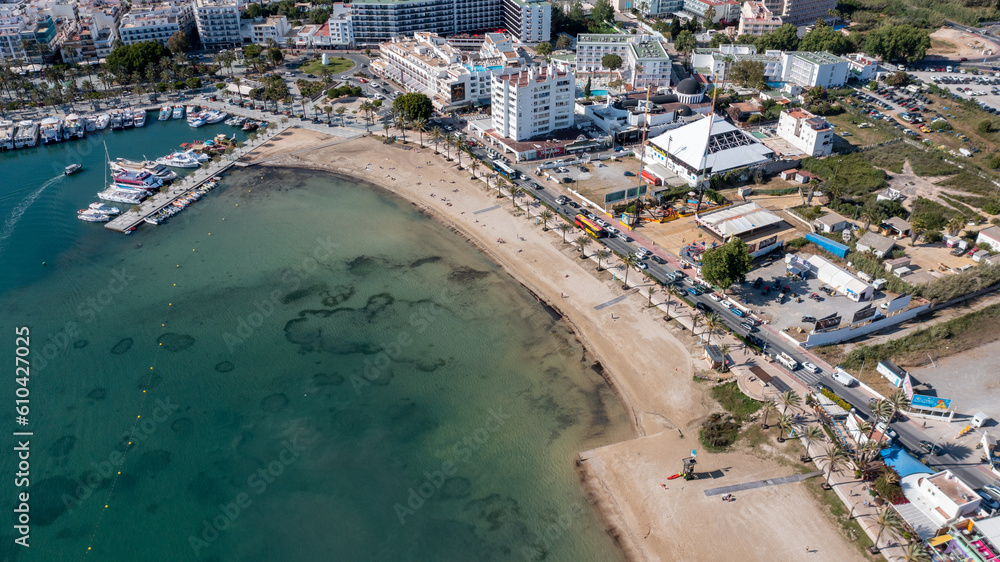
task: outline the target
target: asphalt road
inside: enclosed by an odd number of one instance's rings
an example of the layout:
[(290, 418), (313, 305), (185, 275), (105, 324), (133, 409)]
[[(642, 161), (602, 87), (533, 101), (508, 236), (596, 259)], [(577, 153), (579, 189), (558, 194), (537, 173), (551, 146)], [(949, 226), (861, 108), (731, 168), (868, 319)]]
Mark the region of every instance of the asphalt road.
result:
[[(847, 388), (832, 379), (832, 368), (768, 327), (760, 326), (752, 333), (764, 342), (763, 349), (765, 354), (774, 356), (780, 353), (786, 353), (801, 364), (808, 361), (821, 367), (821, 372), (814, 373), (800, 367), (791, 374), (809, 386), (824, 385), (829, 387), (855, 408), (861, 417), (870, 418), (869, 400), (873, 397), (858, 386)], [(929, 459), (930, 464), (949, 469), (973, 487), (980, 488), (985, 484), (994, 483), (998, 480), (982, 468), (986, 466), (979, 462), (979, 451), (974, 449), (974, 444), (970, 447), (945, 447), (942, 453)], [(572, 224), (574, 216), (586, 207), (581, 203), (581, 208), (557, 204), (555, 199), (564, 195), (575, 201), (571, 194), (557, 190), (552, 182), (538, 181), (537, 177), (532, 176), (530, 166), (507, 164), (520, 171), (527, 180), (512, 181), (533, 197), (543, 202)], [(694, 303), (702, 303), (710, 310), (717, 313), (733, 331), (744, 337), (748, 334), (748, 329), (740, 325), (745, 319), (733, 312), (727, 305), (713, 300), (706, 294), (695, 296), (685, 291), (692, 285), (680, 279), (676, 283), (685, 293), (685, 298)], [(898, 441), (916, 457), (925, 457), (918, 447), (920, 442), (925, 440), (936, 441), (912, 424), (895, 422), (890, 425), (898, 434)], [(637, 242), (627, 242), (617, 238), (608, 237), (597, 240), (600, 244), (620, 255), (636, 252), (640, 246)], [(678, 270), (672, 266), (659, 264), (650, 259), (646, 259), (647, 268), (644, 272), (662, 285), (668, 284), (667, 275)], [(479, 158), (488, 162), (495, 160), (483, 147), (476, 147), (471, 150)], [(598, 209), (589, 209), (600, 218), (605, 218), (604, 213)], [(649, 248), (662, 254), (661, 248)], [(964, 451), (960, 458), (953, 455)]]

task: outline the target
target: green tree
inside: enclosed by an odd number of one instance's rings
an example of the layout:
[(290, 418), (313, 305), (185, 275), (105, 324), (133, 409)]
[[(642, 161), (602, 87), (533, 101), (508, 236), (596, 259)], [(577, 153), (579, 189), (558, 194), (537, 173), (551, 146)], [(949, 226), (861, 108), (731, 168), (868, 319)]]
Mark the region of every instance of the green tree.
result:
[(602, 67), (608, 69), (609, 73), (614, 71), (622, 67), (623, 63), (622, 58), (618, 55), (613, 53), (609, 53), (602, 57), (601, 62)]
[(704, 27), (708, 28), (712, 28), (715, 22), (714, 21), (717, 14), (716, 10), (710, 5), (704, 12), (703, 16), (704, 20)]
[(755, 43), (759, 52), (771, 50), (794, 51), (798, 49), (799, 42), (796, 25), (790, 24), (784, 24), (772, 32), (765, 34), (757, 39)]
[(838, 443), (828, 446), (826, 450), (827, 465), (826, 480), (828, 486), (833, 472), (838, 471), (847, 466), (850, 458), (849, 453), (845, 450)]
[(260, 57), (264, 50), (263, 46), (256, 44), (250, 44), (243, 47), (244, 57), (247, 59), (251, 59)]
[(798, 48), (803, 51), (826, 51), (839, 56), (855, 51), (855, 46), (850, 39), (839, 31), (835, 30), (831, 27), (825, 25), (821, 27), (817, 27), (805, 34), (800, 42)]
[(422, 119), (426, 120), (430, 118), (433, 111), (433, 106), (430, 99), (424, 94), (418, 93), (408, 93), (398, 97), (393, 101), (392, 106), (393, 110), (399, 112), (406, 120), (411, 121), (418, 119)]
[(909, 62), (915, 62), (924, 58), (930, 46), (930, 40), (926, 31), (908, 24), (902, 25), (885, 25), (867, 34), (865, 38), (865, 52), (870, 55), (879, 56), (886, 60), (905, 60)]
[(692, 52), (696, 46), (696, 40), (693, 34), (687, 30), (682, 30), (674, 39), (674, 45), (676, 50), (681, 53), (686, 55)]
[(536, 45), (535, 50), (537, 54), (544, 56), (550, 55), (553, 51), (553, 47), (551, 43), (547, 42), (541, 42)]
[(633, 267), (636, 267), (639, 262), (639, 260), (636, 254), (630, 252), (625, 255), (623, 259), (625, 267), (625, 275), (623, 281), (623, 288), (628, 290), (627, 279), (629, 270)]
[(802, 402), (801, 396), (800, 396), (793, 390), (789, 390), (782, 393), (778, 396), (783, 408), (783, 413), (787, 413), (789, 409), (793, 410), (798, 409)]
[(128, 76), (141, 71), (151, 64), (155, 66), (160, 64), (161, 60), (170, 60), (170, 51), (158, 42), (148, 41), (128, 45), (124, 45), (112, 51), (106, 60), (106, 68), (114, 76)]
[(909, 75), (906, 72), (898, 71), (891, 75), (886, 78), (886, 83), (892, 86), (906, 86), (910, 81)]
[(888, 528), (891, 532), (895, 532), (901, 529), (903, 523), (899, 515), (889, 503), (881, 507), (877, 513), (875, 521), (879, 528), (879, 532), (876, 538), (875, 547), (877, 548), (883, 532)]
[(709, 43), (709, 47), (714, 49), (721, 45), (729, 42), (728, 36), (722, 33), (717, 33), (711, 36)]
[(575, 243), (579, 246), (581, 255), (581, 259), (585, 259), (587, 257), (585, 253), (585, 248), (593, 241), (590, 237), (586, 235), (582, 235), (576, 238)]
[(722, 288), (723, 294), (733, 283), (741, 283), (746, 280), (746, 275), (751, 269), (751, 259), (746, 244), (738, 238), (734, 237), (726, 244), (710, 249), (703, 254), (701, 274), (709, 282)]
[(316, 8), (309, 12), (308, 17), (309, 23), (316, 25), (321, 25), (325, 24), (329, 20), (330, 12), (327, 8)]
[(201, 78), (194, 76), (187, 79), (185, 83), (188, 89), (193, 89), (201, 87), (202, 83)]
[(977, 133), (985, 135), (993, 132), (996, 130), (992, 121), (988, 119), (984, 119), (978, 123), (977, 128)]
[(543, 224), (543, 231), (548, 231), (547, 222), (552, 219), (554, 215), (552, 211), (546, 208), (541, 211), (540, 216), (541, 220), (542, 218)]
[(593, 5), (591, 16), (593, 22), (599, 25), (612, 20), (614, 16), (614, 10), (609, 0), (597, 0)]
[(611, 254), (609, 251), (602, 249), (597, 251), (595, 255), (597, 256), (598, 260), (598, 271), (603, 271), (602, 265), (602, 261), (607, 259)]
[(767, 418), (770, 413), (775, 413), (778, 411), (777, 404), (773, 399), (769, 399), (764, 401), (762, 408), (764, 415), (761, 425), (761, 429), (768, 429)]
[(170, 52), (175, 55), (186, 53), (190, 50), (191, 44), (189, 36), (184, 31), (177, 31), (168, 39), (167, 46)]
[(572, 40), (568, 37), (564, 35), (560, 35), (556, 41), (555, 48), (559, 50), (565, 50), (570, 48), (572, 44)]
[(269, 63), (273, 66), (277, 66), (283, 61), (284, 57), (283, 53), (281, 49), (277, 47), (271, 47), (267, 49), (267, 59)]
[(584, 88), (584, 94), (585, 98), (590, 98), (592, 93), (591, 86), (592, 82), (591, 81), (591, 77), (588, 77), (586, 84)]
[(566, 233), (572, 228), (568, 224), (564, 223), (560, 223), (555, 229), (559, 230), (563, 237), (563, 243), (566, 244)]
[(732, 64), (729, 71), (729, 79), (736, 84), (742, 87), (758, 89), (762, 89), (766, 86), (764, 62), (747, 59), (741, 59)]

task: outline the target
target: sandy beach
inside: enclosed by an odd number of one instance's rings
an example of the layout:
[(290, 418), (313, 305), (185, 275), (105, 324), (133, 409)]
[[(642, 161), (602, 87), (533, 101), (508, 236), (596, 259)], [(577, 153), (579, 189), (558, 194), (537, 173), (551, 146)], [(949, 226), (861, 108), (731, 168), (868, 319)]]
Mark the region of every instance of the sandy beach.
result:
[(635, 271), (628, 274), (631, 288), (626, 295), (608, 271), (598, 272), (594, 260), (582, 260), (575, 246), (563, 243), (559, 231), (544, 231), (528, 196), (517, 201), (529, 211), (515, 213), (512, 201), (489, 188), (430, 147), (418, 148), (415, 134), (408, 133), (409, 144), (383, 144), (378, 135), (307, 151), (302, 149), (338, 140), (311, 132), (290, 130), (252, 159), (269, 158), (265, 165), (304, 167), (329, 171), (363, 180), (396, 193), (461, 234), (503, 267), (507, 272), (564, 317), (587, 348), (601, 361), (605, 377), (631, 415), (634, 439), (581, 453), (576, 461), (583, 485), (626, 555), (633, 560), (787, 560), (807, 558), (848, 560), (863, 559), (858, 548), (837, 528), (803, 482), (743, 491), (732, 504), (705, 493), (706, 489), (802, 473), (802, 465), (789, 462), (768, 443), (719, 454), (698, 451), (698, 471), (704, 477), (691, 481), (665, 479), (681, 469), (681, 459), (700, 447), (696, 433), (703, 419), (720, 407), (709, 397), (706, 384), (693, 381), (693, 374), (704, 367), (690, 336), (665, 322), (661, 309), (646, 307), (648, 281)]

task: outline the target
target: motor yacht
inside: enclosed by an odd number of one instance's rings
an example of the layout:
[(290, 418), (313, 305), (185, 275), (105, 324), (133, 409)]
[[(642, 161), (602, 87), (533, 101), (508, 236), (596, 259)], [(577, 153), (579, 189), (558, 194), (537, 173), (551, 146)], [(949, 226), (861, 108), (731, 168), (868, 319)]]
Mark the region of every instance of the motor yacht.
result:
[(0, 121), (0, 149), (13, 150), (15, 146), (16, 127), (13, 121), (8, 120)]
[(103, 130), (107, 128), (110, 122), (110, 115), (106, 114), (98, 114), (95, 119), (95, 125), (98, 130)]
[(63, 130), (63, 136), (65, 140), (76, 139), (82, 139), (85, 135), (85, 125), (78, 114), (73, 113), (67, 115), (64, 121)]
[(40, 129), (41, 139), (43, 144), (48, 144), (60, 142), (63, 140), (62, 131), (63, 121), (57, 117), (47, 117), (41, 121)]
[(136, 111), (134, 115), (133, 120), (134, 127), (138, 128), (140, 127), (144, 127), (146, 123), (146, 111), (141, 109)]
[(39, 125), (30, 120), (24, 120), (18, 123), (17, 132), (14, 139), (15, 144), (15, 148), (29, 147), (33, 147), (37, 145), (39, 138)]
[(163, 121), (171, 119), (171, 108), (168, 106), (162, 106), (159, 111), (158, 120)]

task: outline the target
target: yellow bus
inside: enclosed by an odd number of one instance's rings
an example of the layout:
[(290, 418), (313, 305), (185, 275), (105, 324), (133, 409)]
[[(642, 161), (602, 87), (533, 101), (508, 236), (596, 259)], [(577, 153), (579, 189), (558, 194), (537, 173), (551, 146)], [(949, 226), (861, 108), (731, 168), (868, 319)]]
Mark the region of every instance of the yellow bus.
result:
[(606, 232), (603, 228), (584, 216), (579, 214), (575, 216), (574, 222), (577, 226), (583, 229), (586, 233), (595, 238), (600, 238), (606, 236)]

